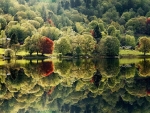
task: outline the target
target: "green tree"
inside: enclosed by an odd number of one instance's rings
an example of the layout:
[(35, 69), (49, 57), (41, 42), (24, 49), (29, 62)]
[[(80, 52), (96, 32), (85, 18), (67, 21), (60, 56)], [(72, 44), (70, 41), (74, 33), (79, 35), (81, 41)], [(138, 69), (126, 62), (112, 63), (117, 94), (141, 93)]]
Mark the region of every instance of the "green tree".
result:
[(41, 27), (44, 23), (44, 19), (43, 21), (42, 17), (36, 17), (33, 19), (37, 21), (41, 24), (40, 25)]
[(27, 17), (29, 20), (33, 20), (37, 15), (35, 11), (31, 10), (27, 10), (26, 13)]
[(73, 49), (73, 54), (77, 54), (77, 51), (80, 51), (80, 54), (85, 55), (92, 55), (90, 54), (94, 51), (96, 43), (96, 42), (90, 34), (84, 34), (82, 35), (78, 35), (71, 38), (71, 45)]
[(20, 44), (19, 43), (17, 44), (12, 44), (11, 47), (11, 49), (14, 51), (15, 57), (20, 48)]
[[(25, 37), (31, 36), (37, 32), (37, 30), (31, 23), (27, 21), (23, 21), (21, 24), (21, 27), (24, 33), (24, 37), (27, 38)], [(38, 25), (37, 24), (37, 26), (38, 26)]]
[(31, 56), (34, 51), (35, 53), (35, 48), (36, 50), (35, 45), (32, 40), (31, 37), (27, 37), (24, 42), (23, 46), (25, 50), (25, 51), (29, 52), (29, 53)]
[(80, 0), (75, 0), (75, 5), (76, 7), (80, 6), (82, 1)]
[(40, 23), (38, 21), (34, 20), (29, 20), (28, 22), (32, 24), (36, 29), (40, 28)]
[(108, 28), (108, 35), (115, 36), (116, 36), (116, 28), (112, 25), (111, 24)]
[(32, 34), (31, 40), (32, 38), (32, 43), (34, 43), (34, 48), (36, 53), (37, 51), (37, 56), (38, 54), (41, 50), (41, 42), (42, 36), (40, 34), (36, 33), (33, 35)]
[(58, 40), (61, 35), (61, 32), (58, 28), (54, 27), (43, 27), (39, 29), (41, 35), (44, 36), (45, 36), (52, 39), (53, 40)]
[(1, 17), (0, 18), (0, 30), (4, 30), (7, 24), (7, 22), (5, 18)]
[(62, 37), (60, 38), (58, 39), (60, 40), (55, 41), (55, 51), (59, 53), (62, 53), (62, 55), (66, 55), (67, 53), (71, 53), (72, 51), (72, 50), (69, 38), (67, 37)]
[(25, 4), (25, 0), (17, 0), (19, 4)]
[(5, 14), (7, 14), (9, 11), (9, 9), (12, 5), (11, 0), (1, 0), (0, 2), (0, 6)]
[(130, 35), (126, 35), (126, 36), (121, 38), (120, 41), (120, 42), (122, 46), (132, 46), (132, 48), (135, 48), (135, 37)]
[(27, 33), (23, 30), (23, 26), (22, 28), (19, 24), (17, 25), (15, 25), (10, 28), (9, 30), (8, 28), (7, 35), (8, 33), (8, 38), (12, 39), (10, 41), (10, 45), (15, 44), (17, 44), (19, 42), (21, 45), (24, 41), (24, 40), (26, 37), (25, 33)]
[(86, 8), (90, 8), (91, 2), (91, 0), (84, 0), (85, 4), (86, 4)]
[(102, 37), (102, 36), (99, 26), (97, 25), (94, 29), (92, 34), (93, 36), (97, 41), (98, 43), (99, 41)]
[(1, 30), (0, 37), (0, 46), (4, 48), (7, 46), (7, 42), (6, 39), (7, 37), (4, 30)]
[[(83, 34), (84, 38), (82, 42), (84, 42), (80, 44), (83, 46), (81, 46), (85, 55), (91, 55), (91, 54), (95, 49), (96, 42), (91, 35), (85, 34)], [(80, 40), (79, 39), (79, 41), (80, 41)]]
[(47, 13), (45, 7), (46, 6), (42, 6), (41, 15), (45, 23), (47, 20)]
[(127, 29), (134, 31), (134, 33), (139, 33), (137, 34), (141, 33), (139, 34), (145, 34), (146, 32), (146, 17), (138, 17), (136, 18), (131, 18), (131, 19), (127, 21), (125, 25)]
[(141, 37), (140, 36), (139, 41), (138, 50), (144, 53), (144, 57), (146, 54), (146, 53), (150, 52), (150, 39), (145, 36)]
[(119, 50), (120, 44), (119, 40), (115, 37), (109, 36), (106, 37), (101, 39), (101, 40), (98, 44), (98, 51), (99, 51), (101, 55), (112, 56), (120, 55), (119, 54)]

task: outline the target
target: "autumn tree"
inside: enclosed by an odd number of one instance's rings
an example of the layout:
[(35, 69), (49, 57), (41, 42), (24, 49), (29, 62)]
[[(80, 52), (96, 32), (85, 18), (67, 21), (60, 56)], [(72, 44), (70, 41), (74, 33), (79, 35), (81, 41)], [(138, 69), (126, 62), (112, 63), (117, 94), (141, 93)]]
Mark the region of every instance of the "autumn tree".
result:
[(149, 16), (146, 20), (146, 32), (149, 36), (150, 34), (150, 18)]
[(140, 36), (139, 41), (138, 50), (144, 53), (144, 57), (146, 54), (146, 53), (150, 52), (150, 39), (145, 36), (141, 37)]
[(40, 50), (43, 56), (43, 54), (52, 54), (54, 47), (53, 48), (54, 44), (53, 41), (47, 37), (42, 37), (41, 39), (40, 46)]

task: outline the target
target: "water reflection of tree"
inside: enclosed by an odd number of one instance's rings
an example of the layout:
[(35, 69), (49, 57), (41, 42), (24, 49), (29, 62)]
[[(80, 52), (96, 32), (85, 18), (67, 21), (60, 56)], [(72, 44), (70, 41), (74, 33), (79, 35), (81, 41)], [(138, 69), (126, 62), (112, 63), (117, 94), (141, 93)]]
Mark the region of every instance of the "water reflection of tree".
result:
[[(42, 74), (39, 70), (42, 62), (34, 63), (35, 62), (29, 63), (23, 66), (16, 65), (15, 67), (11, 66), (7, 66), (3, 69), (9, 70), (10, 74), (6, 76), (4, 80), (0, 79), (0, 110), (9, 113), (13, 112), (23, 113), (27, 112), (36, 113), (39, 111), (54, 111), (59, 113), (68, 112), (79, 112), (83, 113), (87, 112), (102, 113), (108, 113), (113, 111), (115, 113), (120, 113), (127, 112), (125, 113), (134, 112), (146, 112), (146, 110), (150, 109), (150, 99), (149, 95), (150, 83), (150, 79), (146, 77), (135, 76), (135, 65), (128, 65), (119, 67), (118, 61), (107, 61), (103, 59), (103, 60), (96, 63), (95, 66), (93, 62), (86, 60), (80, 61), (80, 65), (76, 65), (76, 61), (65, 61), (65, 66), (63, 66), (62, 62), (55, 63), (55, 71), (48, 76), (43, 76), (43, 71)], [(97, 80), (96, 84), (89, 81), (96, 75), (102, 78)], [(48, 66), (53, 66), (50, 60)], [(66, 73), (61, 67), (65, 67)], [(106, 67), (111, 67), (107, 70)], [(88, 65), (85, 64), (88, 63)]]
[(136, 65), (136, 66), (138, 70), (140, 76), (141, 76), (145, 77), (150, 76), (150, 61), (148, 60), (144, 60), (140, 62)]
[(102, 75), (110, 77), (118, 75), (120, 69), (119, 64), (119, 59), (103, 59), (96, 61), (98, 62), (96, 66), (100, 71)]

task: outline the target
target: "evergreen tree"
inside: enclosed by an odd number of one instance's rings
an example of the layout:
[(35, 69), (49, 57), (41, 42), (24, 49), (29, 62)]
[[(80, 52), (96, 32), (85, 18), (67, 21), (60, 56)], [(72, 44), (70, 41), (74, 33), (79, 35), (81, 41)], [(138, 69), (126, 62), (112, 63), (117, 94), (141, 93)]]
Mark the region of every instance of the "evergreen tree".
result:
[(76, 5), (75, 6), (75, 1), (74, 0), (70, 0), (70, 4), (73, 9)]
[(86, 8), (90, 8), (91, 0), (84, 0), (85, 4), (86, 4)]
[(93, 37), (97, 40), (97, 44), (99, 41), (101, 37), (102, 39), (102, 35), (99, 29), (99, 26), (98, 25), (94, 28), (93, 33)]
[(74, 3), (75, 3), (75, 7), (80, 6), (81, 5), (81, 1), (79, 0), (75, 0)]
[(44, 21), (47, 21), (47, 17), (46, 10), (44, 6), (42, 6), (42, 10), (41, 14)]
[(93, 0), (92, 2), (92, 6), (95, 7), (98, 5), (98, 0)]

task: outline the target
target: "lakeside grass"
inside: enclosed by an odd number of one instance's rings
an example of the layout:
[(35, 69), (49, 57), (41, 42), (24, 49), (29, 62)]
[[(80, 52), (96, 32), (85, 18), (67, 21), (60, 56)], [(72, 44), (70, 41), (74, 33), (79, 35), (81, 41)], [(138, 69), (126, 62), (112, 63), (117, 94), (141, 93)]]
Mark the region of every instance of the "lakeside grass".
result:
[[(139, 62), (144, 60), (143, 57), (139, 58), (141, 57), (136, 57), (141, 55), (143, 55), (143, 53), (135, 50), (120, 50), (120, 56), (128, 56), (126, 57), (120, 57), (119, 59), (119, 63), (120, 65), (127, 64), (135, 64), (139, 63)], [(12, 58), (11, 61), (11, 63), (16, 63), (24, 65), (25, 64), (30, 62), (30, 58), (28, 59), (17, 59), (17, 60), (14, 58)], [(31, 58), (33, 63), (36, 63), (38, 59), (38, 63), (39, 62), (43, 61), (37, 58), (38, 57), (40, 57), (41, 53), (39, 53), (39, 56), (36, 56), (36, 53), (33, 53), (33, 58), (34, 56), (35, 58), (36, 59), (32, 58), (34, 59)], [(59, 59), (55, 58), (56, 57), (52, 58), (54, 57), (49, 57), (48, 59), (44, 59), (44, 61), (48, 61), (59, 62)], [(17, 52), (17, 55), (22, 56), (28, 56), (29, 54), (29, 53), (24, 51), (21, 51)], [(8, 62), (4, 60), (3, 61), (3, 57), (1, 55), (0, 60), (0, 65), (4, 65)], [(0, 54), (3, 54), (4, 53), (4, 49), (0, 48)], [(145, 54), (149, 57), (146, 58), (146, 60), (150, 60), (150, 56), (149, 58), (150, 53)], [(55, 56), (56, 56), (56, 53), (52, 54)], [(48, 54), (46, 54), (46, 56), (51, 56)]]
[[(135, 55), (135, 56), (139, 55), (143, 55), (143, 52), (140, 52), (136, 50), (126, 50), (120, 49), (120, 50), (119, 54), (122, 55)], [(146, 55), (150, 55), (150, 53), (146, 53)]]
[[(136, 50), (130, 50), (120, 49), (120, 50), (119, 54), (122, 55), (143, 55), (143, 53)], [(23, 50), (18, 52), (17, 51), (17, 55), (26, 56), (24, 55), (29, 55), (29, 53)], [(5, 49), (1, 48), (0, 49), (0, 54), (4, 54)], [(146, 53), (146, 55), (150, 55), (150, 53)], [(36, 53), (33, 53), (33, 55), (36, 55)]]

